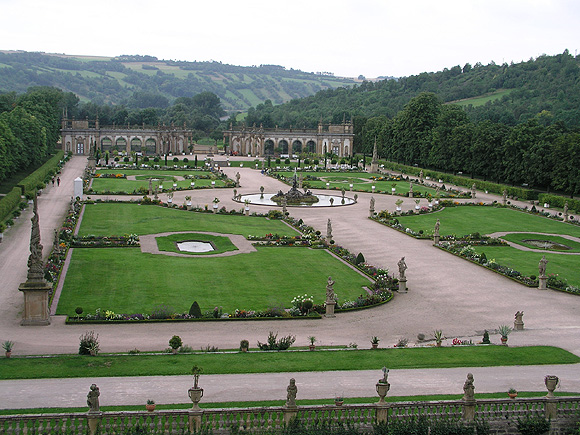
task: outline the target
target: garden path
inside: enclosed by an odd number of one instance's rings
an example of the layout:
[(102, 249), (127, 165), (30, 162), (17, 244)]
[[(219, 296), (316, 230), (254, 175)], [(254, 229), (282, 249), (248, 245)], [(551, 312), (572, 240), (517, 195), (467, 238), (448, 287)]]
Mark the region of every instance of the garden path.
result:
[(163, 237), (175, 234), (204, 234), (218, 236), (228, 237), (233, 244), (237, 247), (238, 251), (229, 251), (216, 254), (197, 254), (193, 257), (210, 257), (229, 256), (252, 252), (256, 251), (251, 242), (247, 240), (244, 236), (231, 234), (226, 234), (211, 232), (193, 231), (195, 232), (167, 232), (155, 234), (141, 235), (139, 239), (141, 251), (146, 253), (193, 258), (192, 255), (166, 251), (160, 251), (157, 244), (156, 237)]

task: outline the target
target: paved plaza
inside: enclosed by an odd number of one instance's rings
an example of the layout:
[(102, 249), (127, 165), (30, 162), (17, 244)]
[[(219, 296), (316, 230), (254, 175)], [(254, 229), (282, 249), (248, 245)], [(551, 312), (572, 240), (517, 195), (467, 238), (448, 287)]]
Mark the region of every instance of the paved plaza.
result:
[[(341, 314), (331, 319), (291, 321), (257, 321), (237, 322), (234, 329), (228, 322), (135, 324), (131, 325), (66, 325), (64, 316), (53, 316), (51, 325), (44, 327), (20, 327), (24, 299), (17, 286), (26, 280), (31, 210), (27, 209), (6, 234), (0, 246), (0, 341), (11, 340), (15, 342), (13, 355), (36, 354), (77, 353), (80, 335), (90, 328), (98, 333), (102, 352), (123, 352), (135, 348), (145, 351), (165, 350), (170, 336), (179, 335), (185, 344), (197, 349), (208, 344), (222, 349), (237, 348), (241, 339), (248, 339), (252, 346), (258, 340), (264, 341), (270, 330), (297, 336), (296, 345), (307, 345), (309, 336), (316, 335), (318, 345), (345, 345), (353, 342), (364, 348), (369, 346), (370, 336), (381, 337), (381, 347), (393, 346), (401, 336), (414, 342), (418, 332), (430, 336), (433, 330), (442, 329), (446, 337), (469, 338), (479, 342), (483, 329), (494, 330), (501, 324), (512, 325), (515, 311), (524, 311), (525, 330), (512, 332), (509, 342), (512, 346), (535, 345), (554, 345), (580, 355), (580, 297), (564, 293), (528, 288), (490, 271), (435, 248), (430, 240), (417, 240), (368, 219), (370, 197), (375, 196), (375, 210), (394, 210), (397, 197), (359, 192), (357, 205), (325, 208), (289, 208), (291, 215), (325, 233), (327, 219), (332, 219), (333, 240), (355, 253), (362, 252), (368, 263), (394, 271), (398, 260), (405, 255), (409, 293), (397, 295), (387, 304), (371, 309)], [(580, 391), (578, 366), (489, 368), (478, 378), (478, 369), (455, 369), (452, 379), (439, 370), (409, 371), (405, 379), (432, 379), (432, 383), (403, 381), (396, 387), (397, 371), (393, 371), (392, 392), (397, 388), (397, 394), (421, 394), (425, 392), (459, 393), (467, 371), (474, 371), (477, 391), (504, 391), (505, 385), (500, 375), (521, 381), (519, 389), (543, 390), (541, 383), (544, 375), (549, 373), (560, 376), (567, 391)], [(126, 398), (131, 396), (136, 384), (153, 389), (172, 391), (181, 385), (181, 377), (166, 377), (162, 381), (154, 382), (147, 379), (77, 380), (0, 381), (0, 408), (13, 407), (20, 390), (25, 403), (48, 383), (53, 382), (63, 398), (61, 403), (50, 402), (55, 406), (83, 406), (88, 386), (94, 381), (100, 385), (103, 405), (107, 404), (105, 382), (117, 391), (126, 388)], [(47, 186), (39, 200), (41, 238), (46, 256), (52, 243), (54, 229), (61, 224), (73, 193), (73, 179), (81, 175), (87, 159), (76, 155), (63, 169), (60, 187)], [(261, 185), (267, 193), (289, 189), (286, 185), (249, 168), (223, 167), (224, 172), (234, 180), (236, 171), (241, 174), (239, 194), (258, 193)], [(345, 383), (342, 392), (323, 391), (329, 397), (339, 394), (347, 397), (374, 395), (374, 382), (381, 376), (379, 371), (340, 375)], [(175, 192), (174, 203), (181, 204), (185, 196), (190, 194), (194, 205), (211, 205), (214, 197), (220, 198), (220, 207), (241, 209), (243, 205), (232, 200), (232, 189), (203, 189)], [(246, 400), (265, 398), (283, 398), (288, 373), (264, 376), (271, 388), (279, 388), (282, 393), (271, 393), (267, 387), (251, 388), (253, 397), (243, 396)], [(220, 402), (219, 390), (225, 392), (222, 383), (242, 385), (249, 379), (248, 375), (231, 378), (216, 376), (203, 376), (207, 397)], [(314, 373), (308, 384), (313, 391), (327, 379), (335, 379), (339, 372)], [(84, 384), (79, 405), (68, 402), (66, 398)], [(492, 202), (500, 197), (478, 192), (477, 201)], [(157, 403), (175, 403), (171, 392)], [(251, 206), (251, 211), (267, 211), (269, 207)], [(318, 291), (324, 295), (326, 282), (322, 279)], [(403, 207), (411, 208), (415, 203), (407, 198)], [(170, 378), (175, 386), (168, 389), (164, 382)], [(420, 385), (432, 385), (438, 388), (422, 390)], [(185, 378), (181, 390), (185, 391), (190, 383)], [(492, 342), (499, 342), (499, 336), (491, 334)], [(295, 374), (300, 388), (300, 374)], [(352, 385), (348, 379), (357, 379)]]

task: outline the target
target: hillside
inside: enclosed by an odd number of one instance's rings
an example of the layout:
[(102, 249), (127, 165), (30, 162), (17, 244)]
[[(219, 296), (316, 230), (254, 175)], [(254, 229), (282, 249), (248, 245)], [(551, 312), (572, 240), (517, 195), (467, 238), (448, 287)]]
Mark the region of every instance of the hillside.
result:
[[(226, 112), (243, 111), (266, 100), (280, 104), (296, 98), (303, 98), (322, 90), (353, 85), (354, 80), (304, 72), (273, 65), (246, 67), (228, 65), (217, 62), (188, 62), (160, 60), (151, 56), (123, 56), (115, 58), (59, 55), (41, 53), (0, 51), (0, 92), (24, 93), (30, 86), (52, 86), (75, 93), (82, 101), (90, 101), (97, 104), (126, 104), (138, 109), (153, 107), (165, 108), (178, 97), (190, 97), (203, 92), (211, 92), (218, 95)], [(135, 92), (148, 97), (135, 102), (132, 97)]]
[(571, 128), (580, 128), (580, 57), (575, 58), (566, 51), (560, 55), (539, 57), (525, 62), (499, 65), (494, 63), (457, 66), (437, 72), (424, 73), (395, 80), (386, 80), (375, 82), (365, 82), (348, 89), (341, 88), (322, 91), (313, 96), (275, 106), (263, 104), (249, 110), (247, 123), (262, 123), (266, 126), (315, 125), (319, 120), (339, 122), (345, 115), (347, 119), (361, 117), (365, 119), (380, 116), (393, 119), (410, 100), (423, 92), (432, 92), (444, 103), (457, 103), (464, 107), (471, 120), (478, 122), (488, 120), (513, 126), (539, 116), (545, 124), (560, 122)]

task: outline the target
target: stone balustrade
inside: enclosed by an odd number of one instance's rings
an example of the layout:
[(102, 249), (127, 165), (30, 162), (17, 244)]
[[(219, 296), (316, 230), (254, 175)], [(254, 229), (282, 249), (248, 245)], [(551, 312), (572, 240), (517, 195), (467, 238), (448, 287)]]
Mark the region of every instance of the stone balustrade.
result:
[(239, 430), (255, 431), (280, 429), (289, 421), (294, 418), (307, 426), (312, 426), (322, 421), (331, 425), (349, 424), (363, 432), (372, 430), (372, 426), (382, 420), (387, 423), (402, 422), (422, 417), (432, 421), (442, 420), (467, 422), (464, 413), (467, 406), (475, 406), (475, 420), (485, 420), (490, 426), (491, 433), (510, 433), (516, 426), (517, 419), (531, 414), (551, 417), (552, 434), (565, 433), (580, 419), (580, 397), (558, 397), (551, 399), (542, 397), (521, 399), (481, 399), (472, 404), (460, 400), (450, 401), (394, 402), (381, 406), (376, 404), (299, 406), (293, 410), (283, 406), (273, 407), (205, 409), (200, 411), (180, 410), (100, 412), (96, 413), (72, 413), (0, 416), (0, 434), (12, 435), (42, 433), (86, 435), (90, 419), (97, 422), (100, 434), (121, 434), (137, 427), (145, 429), (150, 433), (176, 434), (203, 428), (210, 432), (224, 434), (235, 433)]

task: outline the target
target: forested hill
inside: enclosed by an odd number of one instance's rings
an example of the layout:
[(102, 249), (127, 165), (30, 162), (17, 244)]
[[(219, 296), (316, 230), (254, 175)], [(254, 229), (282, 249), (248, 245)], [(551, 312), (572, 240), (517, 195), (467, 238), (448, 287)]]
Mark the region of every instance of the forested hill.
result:
[(31, 86), (50, 86), (75, 93), (82, 101), (90, 101), (97, 104), (124, 104), (137, 110), (151, 107), (166, 108), (178, 97), (190, 97), (203, 92), (211, 92), (220, 97), (224, 109), (228, 111), (243, 111), (266, 100), (279, 104), (295, 99), (312, 95), (321, 90), (353, 85), (354, 80), (304, 72), (275, 65), (263, 65), (252, 67), (233, 66), (216, 62), (188, 62), (159, 60), (151, 56), (122, 56), (115, 58), (70, 56), (39, 53), (0, 51), (0, 93), (12, 92), (23, 93)]
[(434, 92), (444, 103), (456, 103), (464, 106), (471, 120), (475, 122), (487, 120), (513, 126), (539, 116), (543, 123), (551, 124), (560, 121), (570, 128), (580, 128), (580, 57), (575, 58), (566, 51), (560, 55), (539, 57), (526, 62), (498, 65), (492, 63), (484, 66), (480, 64), (457, 66), (434, 73), (425, 73), (396, 80), (387, 80), (376, 82), (365, 82), (348, 89), (343, 88), (322, 91), (312, 96), (277, 106), (262, 104), (250, 110), (246, 121), (249, 125), (262, 123), (265, 127), (296, 125), (313, 127), (319, 120), (339, 122), (344, 118), (351, 119), (363, 118), (359, 125), (364, 125), (365, 119), (378, 116), (395, 117), (412, 98), (423, 92)]

